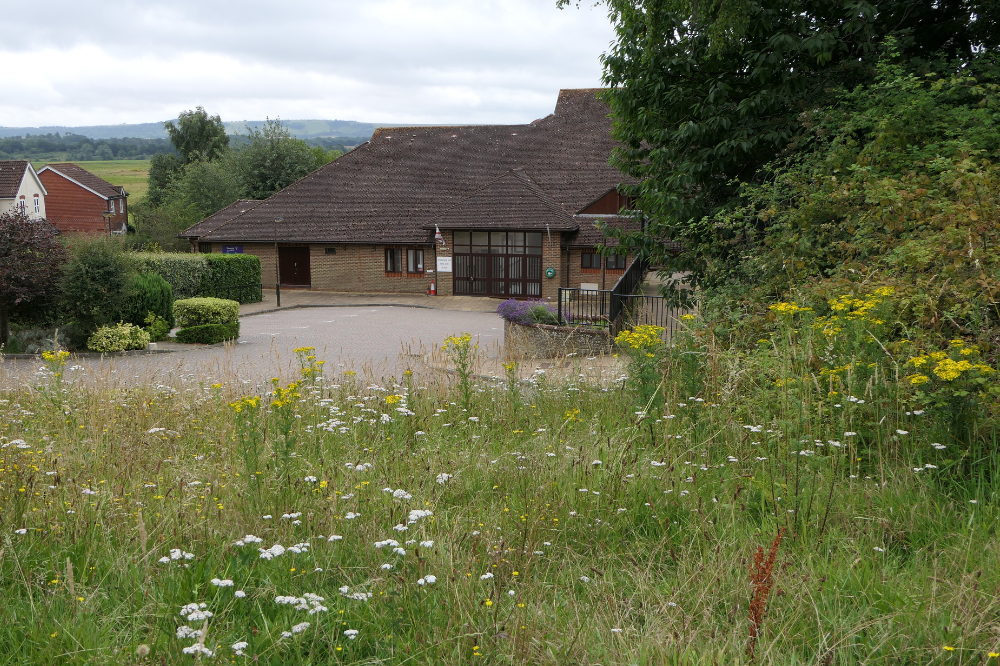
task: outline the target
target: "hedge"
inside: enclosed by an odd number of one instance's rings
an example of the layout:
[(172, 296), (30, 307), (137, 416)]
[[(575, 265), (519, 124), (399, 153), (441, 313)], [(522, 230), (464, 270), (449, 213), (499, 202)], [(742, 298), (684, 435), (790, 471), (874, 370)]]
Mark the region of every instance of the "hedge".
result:
[(202, 255), (206, 260), (210, 269), (210, 279), (207, 283), (203, 279), (201, 295), (235, 300), (241, 303), (258, 302), (262, 300), (261, 284), (262, 280), (262, 270), (260, 257), (250, 254), (227, 254), (213, 253)]
[(135, 253), (138, 271), (157, 273), (171, 285), (175, 298), (188, 298), (202, 296), (228, 298), (243, 303), (258, 302), (262, 299), (261, 284), (261, 263), (257, 255), (243, 254)]
[(190, 343), (213, 344), (227, 340), (233, 340), (239, 337), (240, 323), (237, 321), (225, 324), (206, 324), (187, 327), (180, 330), (176, 335), (176, 340), (181, 343)]
[(137, 265), (137, 269), (141, 272), (152, 272), (158, 274), (171, 285), (175, 299), (189, 298), (201, 295), (202, 281), (210, 281), (210, 267), (202, 254), (184, 253), (137, 253), (134, 255)]
[(174, 314), (176, 325), (184, 328), (209, 324), (228, 324), (238, 321), (239, 313), (239, 305), (236, 301), (209, 297), (200, 297), (174, 301)]
[(127, 295), (122, 309), (121, 320), (139, 326), (145, 326), (146, 320), (150, 312), (164, 319), (172, 329), (174, 319), (173, 314), (173, 304), (174, 300), (170, 284), (158, 274), (153, 272), (143, 272), (131, 276), (126, 286)]

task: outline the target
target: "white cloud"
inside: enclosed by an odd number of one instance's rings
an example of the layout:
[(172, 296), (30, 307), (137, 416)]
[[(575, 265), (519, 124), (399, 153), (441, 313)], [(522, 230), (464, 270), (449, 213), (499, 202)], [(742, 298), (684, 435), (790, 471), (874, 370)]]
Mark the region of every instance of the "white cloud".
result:
[(228, 120), (266, 117), (348, 119), (382, 123), (525, 122), (551, 113), (559, 88), (600, 86), (600, 57), (614, 37), (604, 8), (556, 10), (555, 0), (301, 0), (278, 4), (256, 0), (238, 3), (187, 0), (140, 2), (117, 0), (105, 3), (55, 1), (47, 3), (44, 21), (37, 16), (38, 4), (20, 3), (8, 10), (8, 25), (31, 25), (31, 30), (8, 31), (0, 50), (7, 71), (23, 72), (20, 82), (0, 87), (0, 124), (12, 126), (112, 124), (163, 120), (198, 104)]

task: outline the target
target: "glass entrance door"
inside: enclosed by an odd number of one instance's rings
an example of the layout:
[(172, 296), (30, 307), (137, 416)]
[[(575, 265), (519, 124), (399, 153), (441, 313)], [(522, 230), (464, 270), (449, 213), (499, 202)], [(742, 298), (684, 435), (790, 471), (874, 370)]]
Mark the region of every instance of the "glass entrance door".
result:
[(509, 298), (539, 298), (541, 294), (542, 260), (542, 236), (541, 232), (481, 231), (455, 231), (454, 236), (455, 249), (453, 278), (455, 295), (472, 295)]

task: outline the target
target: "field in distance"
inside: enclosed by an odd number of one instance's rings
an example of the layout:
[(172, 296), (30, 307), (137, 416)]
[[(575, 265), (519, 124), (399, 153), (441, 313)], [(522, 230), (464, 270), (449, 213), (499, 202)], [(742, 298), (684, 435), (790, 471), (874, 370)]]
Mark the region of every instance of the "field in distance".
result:
[[(114, 185), (122, 185), (129, 194), (129, 201), (133, 203), (144, 197), (148, 188), (149, 160), (113, 160), (109, 161), (82, 161), (73, 163)], [(47, 162), (33, 162), (33, 166), (37, 170), (43, 167)]]

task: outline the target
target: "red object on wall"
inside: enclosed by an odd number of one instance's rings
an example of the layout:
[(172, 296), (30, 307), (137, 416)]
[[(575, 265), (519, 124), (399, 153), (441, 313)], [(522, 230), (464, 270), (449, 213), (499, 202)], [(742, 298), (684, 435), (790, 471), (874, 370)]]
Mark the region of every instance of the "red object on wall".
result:
[[(127, 222), (127, 195), (119, 188), (73, 164), (52, 164), (42, 168), (38, 174), (48, 193), (45, 198), (46, 218), (63, 233), (105, 233), (122, 230)], [(104, 216), (104, 212), (114, 212), (110, 219), (110, 227)]]

